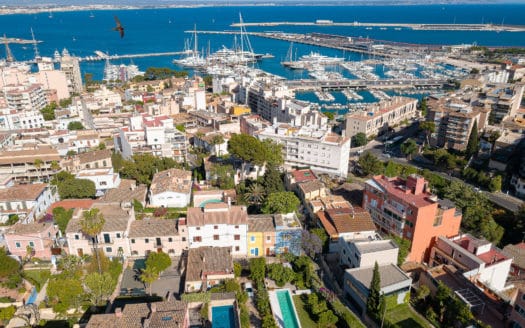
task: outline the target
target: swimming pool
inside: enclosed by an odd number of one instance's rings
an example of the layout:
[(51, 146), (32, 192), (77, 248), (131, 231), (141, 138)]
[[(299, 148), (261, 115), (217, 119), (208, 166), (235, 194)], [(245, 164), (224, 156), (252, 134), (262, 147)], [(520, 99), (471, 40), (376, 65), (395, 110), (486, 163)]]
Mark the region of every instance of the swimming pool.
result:
[(227, 305), (225, 306), (218, 306), (212, 307), (212, 328), (236, 328), (235, 320), (234, 309), (233, 305)]
[(276, 292), (277, 299), (278, 301), (282, 316), (283, 323), (282, 324), (284, 328), (300, 328), (292, 299), (289, 290), (281, 290)]
[(26, 304), (31, 304), (35, 303), (36, 299), (38, 295), (37, 291), (35, 287), (33, 287), (30, 295), (27, 301), (26, 300)]

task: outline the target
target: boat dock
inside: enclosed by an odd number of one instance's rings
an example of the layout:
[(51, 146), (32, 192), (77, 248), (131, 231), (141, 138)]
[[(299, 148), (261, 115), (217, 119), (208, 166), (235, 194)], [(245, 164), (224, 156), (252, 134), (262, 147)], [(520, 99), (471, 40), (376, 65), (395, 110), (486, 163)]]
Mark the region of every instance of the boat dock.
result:
[(429, 79), (417, 79), (403, 80), (393, 79), (371, 80), (326, 80), (322, 81), (310, 79), (302, 79), (298, 80), (288, 80), (285, 82), (289, 89), (296, 91), (336, 90), (353, 89), (380, 89), (384, 90), (401, 89), (424, 89), (441, 88), (449, 84), (449, 81), (445, 80)]
[(152, 57), (169, 56), (182, 55), (188, 53), (184, 51), (174, 52), (162, 52), (152, 53), (132, 54), (116, 55), (112, 55), (106, 54), (100, 51), (95, 51), (96, 55), (91, 56), (79, 57), (79, 61), (85, 61), (87, 62), (92, 61), (113, 60), (117, 59), (136, 58)]
[[(330, 20), (319, 20), (315, 22), (292, 22), (288, 21), (274, 22), (264, 22), (242, 23), (245, 26), (289, 26), (336, 26), (353, 27), (376, 28), (385, 30), (388, 29), (401, 29), (422, 30), (463, 31), (485, 31), (508, 32), (525, 32), (525, 26), (518, 25), (488, 24), (425, 24), (403, 23), (380, 23), (360, 22), (356, 21), (352, 22), (334, 22)], [(242, 26), (240, 23), (234, 23), (229, 26), (236, 27)]]

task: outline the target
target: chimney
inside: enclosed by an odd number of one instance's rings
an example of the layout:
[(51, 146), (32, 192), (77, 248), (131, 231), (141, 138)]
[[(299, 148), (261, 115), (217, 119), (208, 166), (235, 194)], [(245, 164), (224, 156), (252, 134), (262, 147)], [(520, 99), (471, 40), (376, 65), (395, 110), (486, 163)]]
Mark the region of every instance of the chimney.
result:
[(151, 303), (150, 305), (151, 309), (151, 312), (154, 313), (157, 311), (156, 307), (156, 303)]
[(116, 308), (115, 311), (115, 315), (117, 318), (121, 318), (122, 316), (122, 310), (119, 306), (119, 308)]
[(424, 192), (425, 184), (425, 179), (422, 177), (418, 175), (413, 174), (409, 176), (408, 176), (406, 180), (406, 188), (412, 191), (414, 195), (418, 195), (423, 193)]

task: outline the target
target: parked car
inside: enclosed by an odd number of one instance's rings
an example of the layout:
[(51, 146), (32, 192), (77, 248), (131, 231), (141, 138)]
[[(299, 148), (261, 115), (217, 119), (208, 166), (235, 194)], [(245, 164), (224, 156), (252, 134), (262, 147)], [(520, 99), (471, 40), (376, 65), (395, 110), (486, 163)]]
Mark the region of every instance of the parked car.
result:
[(244, 285), (244, 289), (246, 293), (247, 293), (250, 298), (253, 298), (254, 294), (253, 290), (253, 286), (252, 286), (251, 282), (246, 282)]

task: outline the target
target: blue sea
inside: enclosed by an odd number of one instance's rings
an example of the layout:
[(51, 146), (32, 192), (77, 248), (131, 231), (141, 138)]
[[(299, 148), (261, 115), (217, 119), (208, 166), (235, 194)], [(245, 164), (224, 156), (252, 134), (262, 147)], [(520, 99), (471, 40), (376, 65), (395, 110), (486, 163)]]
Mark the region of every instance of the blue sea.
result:
[[(500, 4), (496, 5), (436, 5), (414, 6), (282, 6), (212, 7), (102, 11), (54, 12), (51, 19), (48, 13), (0, 16), (1, 32), (10, 37), (31, 39), (31, 27), (37, 39), (44, 41), (38, 45), (42, 56), (52, 56), (54, 51), (67, 48), (69, 52), (78, 56), (91, 56), (96, 49), (113, 54), (124, 54), (183, 51), (186, 39), (191, 39), (192, 34), (184, 31), (192, 30), (195, 24), (198, 30), (235, 30), (229, 25), (239, 21), (240, 12), (245, 22), (291, 21), (312, 22), (319, 19), (332, 20), (336, 22), (379, 22), (426, 23), (487, 23), (513, 25), (525, 25), (525, 4)], [(525, 32), (422, 31), (351, 27), (319, 26), (276, 26), (272, 27), (248, 27), (248, 31), (281, 31), (301, 33), (315, 32), (368, 37), (376, 39), (426, 44), (456, 44), (473, 43), (490, 46), (516, 46), (525, 47)], [(280, 64), (285, 57), (289, 48), (289, 42), (251, 37), (251, 43), (255, 52), (273, 54), (276, 58), (263, 60), (258, 64), (261, 69), (289, 78), (306, 77), (306, 72), (284, 69)], [(199, 49), (219, 50), (222, 46), (233, 47), (234, 35), (199, 35)], [(306, 45), (295, 45), (297, 56), (314, 51), (333, 56), (343, 56), (350, 60), (367, 59), (363, 55), (324, 48), (320, 49)], [(132, 60), (143, 70), (151, 66), (177, 68), (172, 62), (173, 57), (149, 57)], [(25, 60), (34, 58), (33, 46), (12, 44), (11, 48), (16, 59)], [(104, 62), (84, 62), (81, 66), (82, 73), (92, 73), (95, 79), (102, 79)], [(125, 36), (122, 40), (116, 31), (112, 31), (116, 14), (125, 28)], [(115, 64), (130, 64), (130, 59), (115, 61)]]

